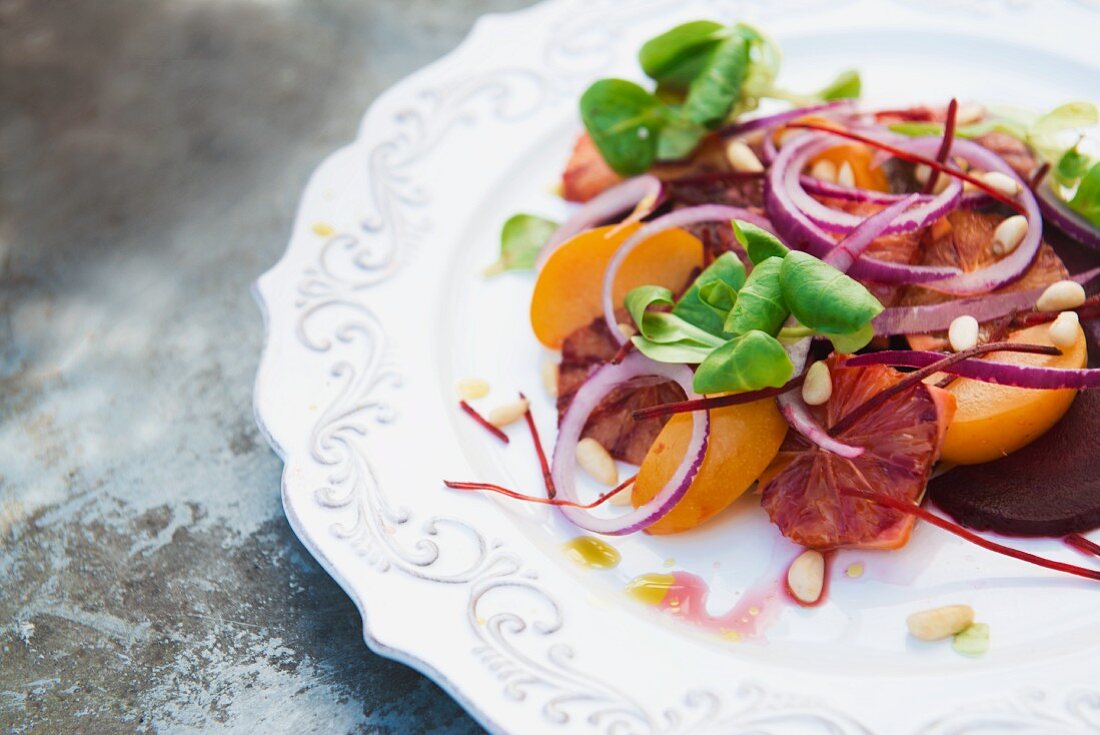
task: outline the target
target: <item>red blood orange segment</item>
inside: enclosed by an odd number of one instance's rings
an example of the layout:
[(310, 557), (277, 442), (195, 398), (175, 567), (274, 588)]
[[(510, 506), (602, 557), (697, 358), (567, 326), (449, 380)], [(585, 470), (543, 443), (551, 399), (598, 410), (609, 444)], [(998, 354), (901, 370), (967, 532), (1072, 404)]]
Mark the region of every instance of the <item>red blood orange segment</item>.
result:
[[(842, 489), (870, 490), (915, 503), (920, 500), (955, 409), (952, 395), (932, 386), (917, 383), (868, 412), (865, 416), (836, 436), (845, 443), (865, 448), (864, 454), (854, 459), (846, 459), (811, 445), (792, 431), (777, 457), (774, 471), (767, 474), (761, 504), (787, 538), (809, 548), (829, 549), (841, 546), (878, 549), (898, 548), (907, 542), (915, 518), (864, 500), (843, 495)], [(834, 390), (829, 403), (815, 411), (823, 426), (830, 427), (869, 398), (903, 379), (903, 374), (889, 367), (846, 368), (835, 356), (830, 361)]]

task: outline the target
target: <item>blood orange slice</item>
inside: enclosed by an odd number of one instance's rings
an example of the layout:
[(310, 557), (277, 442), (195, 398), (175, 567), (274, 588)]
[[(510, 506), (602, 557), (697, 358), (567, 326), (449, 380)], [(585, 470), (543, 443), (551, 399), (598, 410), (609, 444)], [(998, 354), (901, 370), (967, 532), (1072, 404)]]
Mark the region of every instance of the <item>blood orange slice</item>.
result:
[[(836, 435), (841, 442), (866, 449), (855, 459), (843, 458), (810, 444), (795, 432), (790, 432), (771, 469), (762, 479), (763, 507), (785, 536), (804, 546), (819, 549), (846, 547), (889, 549), (905, 545), (914, 523), (914, 516), (842, 494), (847, 489), (884, 493), (909, 502), (919, 502), (954, 412), (954, 397), (942, 390), (919, 382), (881, 403)], [(903, 379), (902, 373), (882, 365), (848, 369), (835, 356), (829, 359), (834, 391), (827, 405), (815, 410), (821, 424), (828, 428), (873, 396)]]

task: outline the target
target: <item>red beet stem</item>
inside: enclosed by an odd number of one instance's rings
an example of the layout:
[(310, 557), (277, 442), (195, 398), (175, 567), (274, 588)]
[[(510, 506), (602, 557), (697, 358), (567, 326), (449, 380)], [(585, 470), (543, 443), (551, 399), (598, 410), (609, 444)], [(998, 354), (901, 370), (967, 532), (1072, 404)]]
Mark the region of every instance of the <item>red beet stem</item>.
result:
[(1048, 559), (989, 540), (927, 510), (918, 505), (880, 493), (849, 489), (841, 489), (842, 494), (855, 497), (913, 515), (985, 549), (1042, 567), (1094, 580), (1100, 581), (1100, 570), (1089, 569), (1066, 563)]
[(1092, 541), (1077, 533), (1073, 533), (1064, 537), (1063, 541), (1068, 545), (1078, 550), (1090, 555), (1100, 556), (1100, 545)]
[(464, 400), (459, 401), (460, 408), (474, 419), (478, 423), (488, 431), (506, 444), (510, 441), (508, 436), (501, 430), (486, 419)]
[[(528, 402), (528, 406), (524, 416), (531, 435), (534, 446), (540, 465), (548, 498), (554, 498), (556, 495), (556, 489), (554, 485), (550, 467)], [(526, 397), (522, 391), (518, 394), (522, 400), (527, 401)]]
[(444, 480), (444, 485), (449, 488), (459, 490), (481, 490), (495, 492), (516, 500), (559, 507), (571, 507), (581, 509), (591, 509), (597, 507), (609, 499), (632, 485), (638, 475), (634, 475), (621, 483), (613, 489), (599, 496), (595, 501), (585, 504), (554, 498), (548, 498), (526, 495), (495, 484), (479, 482), (468, 482)]
[(619, 348), (616, 353), (612, 358), (610, 362), (615, 365), (620, 364), (634, 347), (632, 340), (627, 339)]
[[(1013, 325), (1022, 327), (1051, 322), (1062, 312), (1058, 311), (1032, 311), (1019, 314), (1015, 317)], [(1087, 299), (1082, 305), (1073, 310), (1077, 312), (1082, 321), (1095, 318), (1100, 316), (1100, 294), (1095, 294)]]
[(934, 170), (970, 183), (983, 191), (991, 197), (1011, 208), (1018, 213), (1026, 215), (1026, 212), (1021, 204), (995, 190), (983, 181), (968, 174), (952, 168), (931, 158), (908, 152), (873, 138), (849, 131), (811, 122), (788, 123), (787, 128), (799, 128), (828, 133), (856, 141), (887, 152), (896, 157), (914, 163), (925, 164)]
[[(947, 108), (946, 118), (943, 138), (935, 160), (943, 165), (946, 161), (954, 139), (958, 106), (957, 99), (952, 98)], [(932, 194), (940, 174), (938, 170), (932, 170), (923, 188), (922, 193), (927, 194)]]
[(780, 395), (801, 385), (804, 380), (804, 374), (794, 378), (784, 385), (778, 388), (768, 388), (742, 393), (695, 399), (658, 405), (636, 410), (631, 414), (635, 421), (681, 413), (714, 409), (729, 406), (742, 404)]
[(995, 342), (981, 345), (947, 356), (943, 359), (907, 374), (897, 383), (881, 391), (854, 408), (828, 430), (831, 436), (837, 436), (873, 409), (879, 406), (892, 397), (911, 387), (918, 382), (947, 367), (977, 356), (992, 352), (1005, 351), (1057, 355), (1062, 353), (1056, 348), (1051, 346), (1023, 344), (1008, 342)]

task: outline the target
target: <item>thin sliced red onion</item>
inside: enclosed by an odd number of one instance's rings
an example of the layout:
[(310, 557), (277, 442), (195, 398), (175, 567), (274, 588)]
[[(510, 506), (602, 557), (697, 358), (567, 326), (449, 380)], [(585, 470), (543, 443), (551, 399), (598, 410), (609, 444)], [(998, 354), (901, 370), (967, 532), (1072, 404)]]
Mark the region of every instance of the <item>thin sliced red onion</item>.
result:
[(770, 166), (774, 161), (778, 155), (778, 149), (771, 133), (765, 135), (761, 146), (762, 154), (762, 160), (765, 165)]
[[(638, 377), (659, 376), (676, 382), (682, 387), (689, 398), (696, 397), (692, 390), (693, 372), (685, 365), (658, 363), (635, 351), (629, 354), (618, 364), (605, 363), (589, 376), (576, 393), (562, 418), (552, 460), (552, 475), (558, 498), (579, 503), (576, 482), (576, 449), (587, 420), (603, 398), (616, 388)], [(692, 414), (693, 428), (683, 459), (666, 484), (648, 503), (615, 517), (597, 517), (587, 510), (573, 507), (560, 507), (564, 516), (578, 527), (591, 532), (609, 535), (624, 535), (644, 529), (668, 513), (684, 496), (698, 472), (706, 455), (710, 426), (709, 411)]]
[[(802, 398), (800, 390), (791, 390), (777, 396), (777, 404), (788, 423), (792, 428), (812, 443), (839, 456), (851, 459), (859, 456), (864, 452), (863, 448), (846, 444), (832, 437), (814, 418), (809, 407)], [(812, 343), (812, 337), (806, 337), (785, 346), (788, 355), (794, 367), (794, 373), (799, 376), (804, 372)], [(796, 320), (792, 316), (787, 323), (787, 327), (796, 324)]]
[(1083, 244), (1093, 248), (1100, 249), (1100, 230), (1093, 226), (1073, 212), (1051, 191), (1049, 185), (1044, 182), (1035, 193), (1042, 215), (1055, 226), (1067, 235)]
[[(836, 245), (836, 241), (815, 224), (793, 203), (784, 183), (781, 169), (789, 165), (790, 160), (806, 147), (822, 140), (821, 133), (797, 139), (783, 149), (765, 177), (765, 208), (777, 234), (789, 245), (804, 250), (817, 257), (825, 257)], [(962, 272), (956, 268), (929, 266), (916, 266), (879, 260), (864, 256), (851, 270), (850, 275), (860, 280), (884, 283), (904, 284), (923, 283), (954, 277)]]
[(628, 179), (602, 192), (584, 204), (561, 225), (550, 237), (537, 256), (536, 268), (540, 269), (552, 253), (563, 243), (579, 233), (605, 222), (633, 209), (631, 215), (624, 222), (637, 221), (656, 209), (664, 200), (663, 184), (656, 176), (646, 174)]
[[(953, 142), (950, 154), (952, 158), (961, 158), (980, 170), (1002, 172), (1018, 183), (1020, 191), (1016, 198), (1023, 208), (1028, 224), (1028, 230), (1020, 244), (1009, 254), (987, 267), (961, 274), (952, 278), (928, 283), (926, 287), (945, 293), (967, 295), (989, 292), (1011, 284), (1022, 277), (1037, 256), (1042, 242), (1042, 218), (1037, 201), (1027, 185), (1001, 157), (979, 144), (963, 139), (957, 139)], [(912, 139), (896, 146), (902, 150), (927, 157), (935, 156), (942, 141), (938, 136)]]
[(734, 137), (764, 128), (772, 128), (808, 115), (815, 114), (839, 112), (854, 109), (854, 104), (852, 100), (842, 99), (790, 110), (774, 114), (758, 117), (730, 125), (718, 131), (718, 135), (722, 137)]
[[(944, 367), (943, 371), (973, 380), (1020, 388), (1053, 390), (1068, 389), (1084, 390), (1100, 388), (1100, 369), (1068, 369), (1001, 363), (992, 360), (970, 359)], [(860, 366), (876, 364), (920, 368), (933, 364), (944, 359), (945, 354), (928, 351), (908, 351), (901, 350), (871, 353), (850, 358), (845, 364), (849, 366)]]
[[(792, 145), (793, 152), (789, 158), (784, 155), (786, 148), (780, 154), (769, 173), (769, 179), (775, 186), (782, 186), (794, 205), (812, 222), (825, 231), (846, 235), (863, 221), (863, 217), (829, 207), (814, 199), (802, 186), (800, 178), (801, 172), (810, 159), (823, 151), (835, 146), (835, 141), (827, 136), (819, 135), (800, 145)], [(909, 233), (922, 228), (957, 208), (962, 194), (962, 185), (956, 180), (952, 179), (951, 183), (940, 193), (929, 201), (900, 214), (883, 230), (882, 235)]]
[(611, 334), (620, 346), (625, 343), (627, 338), (621, 331), (615, 314), (616, 306), (613, 299), (613, 289), (617, 274), (623, 263), (632, 251), (643, 242), (665, 230), (706, 222), (722, 221), (727, 222), (733, 219), (743, 220), (769, 231), (773, 231), (771, 223), (760, 215), (744, 208), (718, 204), (705, 204), (677, 210), (646, 223), (620, 246), (613, 256), (605, 271), (602, 290), (602, 299), (605, 319)]
[(843, 272), (847, 272), (873, 242), (876, 238), (880, 237), (889, 225), (893, 221), (920, 198), (920, 194), (912, 194), (868, 217), (836, 246), (823, 260)]
[[(873, 325), (876, 335), (892, 335), (926, 333), (946, 330), (957, 316), (970, 315), (980, 322), (985, 322), (1020, 311), (1034, 308), (1039, 297), (1045, 290), (1045, 286), (1029, 290), (963, 299), (930, 305), (887, 308), (873, 320)], [(1069, 277), (1074, 281), (1086, 286), (1100, 275), (1100, 267)]]
[[(867, 189), (848, 187), (821, 180), (808, 175), (802, 174), (799, 178), (800, 186), (809, 193), (840, 200), (863, 203), (890, 204), (906, 198), (912, 195), (888, 193)], [(924, 204), (932, 201), (934, 197), (929, 195), (918, 194), (917, 202)], [(963, 194), (964, 201), (967, 195)]]

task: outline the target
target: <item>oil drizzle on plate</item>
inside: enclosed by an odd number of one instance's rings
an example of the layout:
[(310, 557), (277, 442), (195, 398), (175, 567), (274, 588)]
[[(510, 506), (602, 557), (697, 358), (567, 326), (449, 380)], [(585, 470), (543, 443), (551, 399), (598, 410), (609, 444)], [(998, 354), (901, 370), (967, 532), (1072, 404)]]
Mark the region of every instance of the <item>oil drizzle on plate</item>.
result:
[(567, 557), (580, 566), (596, 569), (611, 569), (617, 566), (621, 559), (621, 554), (617, 549), (601, 539), (581, 535), (561, 545), (563, 550)]

